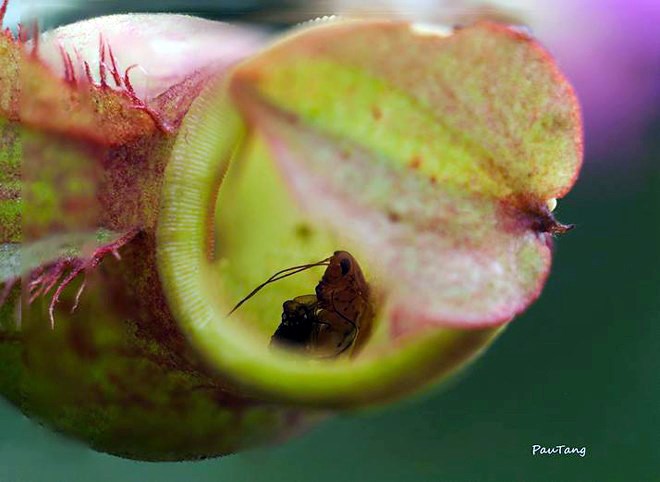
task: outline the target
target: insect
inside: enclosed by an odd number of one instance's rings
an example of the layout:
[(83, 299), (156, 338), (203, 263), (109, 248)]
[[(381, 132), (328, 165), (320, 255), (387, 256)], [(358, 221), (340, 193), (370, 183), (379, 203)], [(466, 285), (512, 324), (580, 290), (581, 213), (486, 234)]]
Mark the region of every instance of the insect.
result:
[(271, 283), (316, 266), (327, 266), (327, 267), (313, 294), (298, 296), (283, 303), (283, 310), (280, 324), (271, 338), (271, 345), (292, 348), (318, 358), (332, 358), (348, 351), (364, 339), (370, 330), (371, 318), (371, 308), (369, 300), (369, 288), (359, 265), (353, 256), (345, 251), (336, 251), (332, 256), (315, 263), (291, 267), (277, 272), (264, 282), (258, 286), (231, 310), (230, 315), (244, 303), (264, 287)]

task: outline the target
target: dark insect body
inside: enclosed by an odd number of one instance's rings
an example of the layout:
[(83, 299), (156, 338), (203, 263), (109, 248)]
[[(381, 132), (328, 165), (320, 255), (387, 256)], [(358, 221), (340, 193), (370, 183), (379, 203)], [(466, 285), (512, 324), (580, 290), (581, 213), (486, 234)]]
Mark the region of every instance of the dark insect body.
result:
[(267, 284), (316, 266), (328, 266), (315, 289), (315, 294), (303, 295), (284, 302), (281, 322), (271, 339), (271, 345), (296, 349), (316, 358), (332, 358), (350, 350), (366, 337), (370, 328), (371, 318), (371, 309), (369, 301), (369, 287), (357, 262), (351, 254), (345, 251), (336, 251), (333, 256), (312, 264), (297, 266), (280, 271), (256, 288), (235, 307), (230, 314)]

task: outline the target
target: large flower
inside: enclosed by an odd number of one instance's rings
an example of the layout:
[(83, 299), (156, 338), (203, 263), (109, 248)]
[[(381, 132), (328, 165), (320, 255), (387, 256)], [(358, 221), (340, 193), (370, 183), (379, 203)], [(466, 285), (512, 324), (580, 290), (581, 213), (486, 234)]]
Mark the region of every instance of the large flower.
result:
[[(24, 410), (105, 450), (133, 457), (179, 459), (225, 453), (275, 437), (302, 420), (301, 409), (359, 406), (401, 396), (451, 373), (471, 359), (539, 295), (549, 270), (553, 236), (569, 229), (554, 219), (551, 209), (575, 182), (582, 155), (580, 115), (573, 92), (546, 52), (524, 32), (492, 23), (480, 23), (451, 32), (397, 21), (328, 21), (309, 24), (268, 46), (256, 33), (188, 17), (128, 15), (95, 19), (61, 28), (29, 43), (25, 35), (1, 37), (0, 73), (3, 155), (3, 279), (8, 289), (3, 321), (4, 393)], [(315, 295), (298, 299), (321, 335), (349, 322), (356, 330), (344, 355), (321, 359), (267, 346), (285, 300), (313, 292), (321, 273), (309, 270), (267, 287), (231, 316), (226, 314), (236, 301), (278, 269), (318, 261), (338, 250), (350, 251), (348, 264), (331, 261)], [(21, 291), (10, 287), (24, 277), (20, 324), (11, 315)], [(359, 262), (366, 280), (362, 292), (352, 290), (359, 272), (350, 260)]]

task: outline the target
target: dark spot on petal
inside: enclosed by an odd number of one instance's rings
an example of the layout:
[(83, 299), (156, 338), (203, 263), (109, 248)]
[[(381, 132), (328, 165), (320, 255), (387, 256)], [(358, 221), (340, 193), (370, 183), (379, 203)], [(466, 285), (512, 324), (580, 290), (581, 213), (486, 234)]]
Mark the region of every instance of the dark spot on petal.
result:
[(422, 158), (419, 156), (414, 156), (410, 161), (408, 166), (412, 169), (418, 169), (421, 167), (422, 163)]
[(387, 214), (388, 218), (391, 222), (396, 223), (400, 222), (401, 219), (399, 214), (393, 211), (389, 211)]
[(372, 106), (372, 115), (375, 121), (376, 120), (377, 121), (381, 119), (383, 114), (381, 109), (377, 106)]
[(312, 228), (306, 223), (299, 223), (295, 228), (295, 236), (304, 241), (308, 240), (312, 237), (314, 233)]
[(551, 132), (567, 129), (567, 124), (571, 121), (559, 115), (548, 114), (542, 118), (541, 123), (542, 128)]

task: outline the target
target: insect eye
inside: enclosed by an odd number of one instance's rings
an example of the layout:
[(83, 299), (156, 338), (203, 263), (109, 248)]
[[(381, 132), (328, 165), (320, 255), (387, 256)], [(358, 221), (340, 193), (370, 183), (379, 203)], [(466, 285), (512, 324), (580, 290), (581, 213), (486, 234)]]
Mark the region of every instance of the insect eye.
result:
[(345, 275), (350, 271), (351, 267), (351, 263), (349, 259), (345, 258), (340, 260), (340, 266), (342, 275)]

